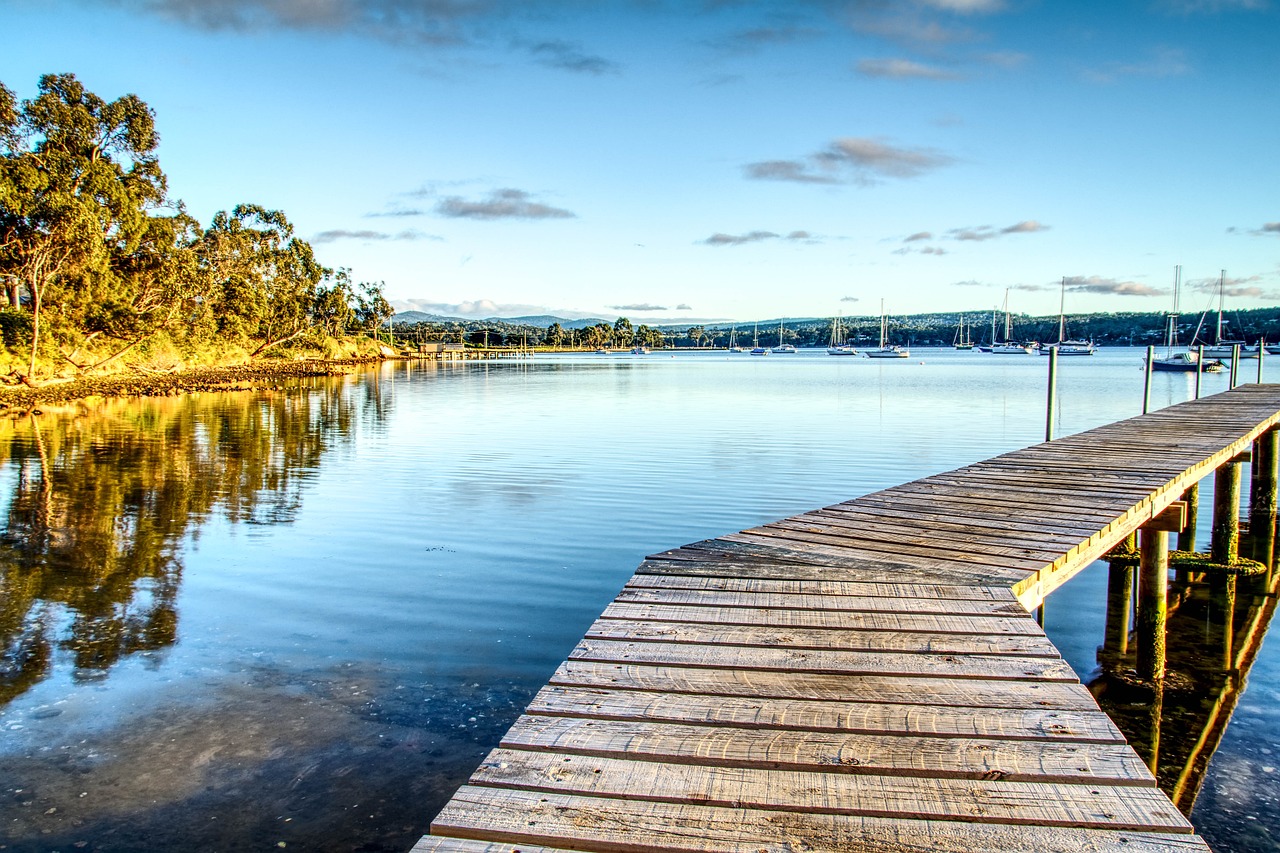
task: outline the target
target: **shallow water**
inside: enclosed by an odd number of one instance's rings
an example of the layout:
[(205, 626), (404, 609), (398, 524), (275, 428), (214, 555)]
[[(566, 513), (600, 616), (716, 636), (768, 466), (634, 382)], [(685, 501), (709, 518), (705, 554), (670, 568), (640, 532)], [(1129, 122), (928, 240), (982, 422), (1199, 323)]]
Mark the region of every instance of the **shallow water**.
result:
[[(752, 526), (1038, 442), (1044, 438), (1046, 358), (926, 351), (900, 363), (826, 357), (822, 352), (764, 358), (721, 354), (547, 357), (509, 362), (388, 365), (360, 376), (303, 382), (278, 390), (77, 406), (0, 422), (0, 571), (4, 665), (0, 676), (0, 844), (11, 850), (254, 850), (282, 845), (312, 850), (406, 850), (647, 554)], [(1090, 359), (1062, 359), (1055, 429), (1062, 435), (1141, 413), (1143, 377), (1139, 350), (1115, 350)], [(1264, 649), (1237, 716), (1252, 721), (1227, 732), (1225, 779), (1249, 778), (1250, 814), (1275, 798), (1265, 736), (1280, 675)], [(1106, 567), (1094, 567), (1049, 599), (1047, 628), (1083, 678), (1097, 670)], [(1196, 817), (1206, 830), (1243, 795), (1210, 779)], [(1155, 376), (1152, 408), (1189, 398), (1191, 377)], [(1226, 388), (1225, 376), (1206, 376), (1204, 394)]]

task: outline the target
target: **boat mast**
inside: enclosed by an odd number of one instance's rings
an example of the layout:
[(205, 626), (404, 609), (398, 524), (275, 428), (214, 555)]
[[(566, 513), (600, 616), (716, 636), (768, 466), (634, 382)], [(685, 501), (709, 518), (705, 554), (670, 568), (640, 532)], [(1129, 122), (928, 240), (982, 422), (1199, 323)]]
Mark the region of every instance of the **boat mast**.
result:
[(1181, 268), (1180, 264), (1175, 266), (1175, 280), (1173, 292), (1173, 309), (1169, 316), (1166, 345), (1166, 358), (1172, 358), (1176, 337), (1176, 324), (1179, 311)]
[(1220, 344), (1222, 337), (1222, 325), (1224, 302), (1225, 278), (1225, 270), (1221, 270), (1220, 275), (1219, 298), (1219, 304), (1217, 314), (1217, 323), (1215, 335), (1215, 344)]
[(1060, 311), (1059, 334), (1059, 343), (1065, 342), (1065, 275), (1062, 279), (1060, 295)]
[(1009, 343), (1011, 340), (1011, 316), (1008, 307), (1009, 290), (1007, 287), (1004, 301), (1005, 323), (1005, 344)]
[(884, 308), (884, 301), (882, 297), (881, 304), (880, 345), (880, 349), (884, 349), (886, 345), (886, 324)]

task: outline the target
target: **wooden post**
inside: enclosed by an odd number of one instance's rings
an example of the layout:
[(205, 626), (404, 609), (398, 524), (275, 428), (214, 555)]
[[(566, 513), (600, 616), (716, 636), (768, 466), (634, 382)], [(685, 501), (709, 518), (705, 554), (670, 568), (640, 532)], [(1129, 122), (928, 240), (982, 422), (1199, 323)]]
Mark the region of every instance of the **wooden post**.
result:
[(1135, 573), (1132, 565), (1116, 565), (1109, 568), (1104, 641), (1103, 651), (1111, 658), (1119, 658), (1128, 653), (1134, 579)]
[(1256, 381), (1259, 385), (1263, 383), (1263, 364), (1266, 353), (1264, 338), (1260, 338), (1258, 344), (1258, 356), (1257, 377)]
[(1053, 440), (1053, 422), (1056, 396), (1058, 347), (1053, 347), (1049, 352), (1048, 379), (1047, 406), (1045, 441), (1049, 442)]
[(1188, 514), (1187, 525), (1178, 533), (1177, 544), (1178, 549), (1184, 551), (1196, 551), (1197, 522), (1199, 493), (1199, 483), (1197, 482), (1188, 487), (1181, 498), (1188, 506)]
[(1232, 351), (1230, 369), (1229, 388), (1235, 388), (1237, 384), (1239, 370), (1240, 356), (1240, 346), (1237, 344), (1232, 346)]
[(1197, 348), (1197, 368), (1195, 372), (1194, 389), (1194, 399), (1199, 399), (1201, 395), (1202, 378), (1204, 359), (1204, 346), (1200, 344)]
[(1164, 683), (1158, 680), (1154, 685), (1150, 705), (1148, 711), (1148, 732), (1144, 743), (1138, 745), (1138, 749), (1152, 774), (1157, 775), (1160, 749)]
[(1239, 509), (1241, 472), (1240, 463), (1233, 460), (1224, 464), (1215, 472), (1214, 503), (1211, 539), (1211, 557), (1213, 562), (1225, 565), (1232, 565), (1238, 557)]
[(1140, 561), (1137, 624), (1137, 672), (1140, 678), (1149, 681), (1157, 681), (1164, 677), (1166, 652), (1167, 589), (1168, 559), (1168, 532), (1161, 530), (1144, 528), (1139, 535)]
[(1149, 412), (1154, 354), (1154, 346), (1149, 345), (1147, 348), (1145, 370), (1143, 402), (1142, 413), (1145, 414)]
[(1277, 509), (1277, 482), (1280, 464), (1280, 434), (1274, 426), (1254, 441), (1251, 468), (1250, 515), (1250, 532), (1258, 532), (1260, 526), (1274, 528)]

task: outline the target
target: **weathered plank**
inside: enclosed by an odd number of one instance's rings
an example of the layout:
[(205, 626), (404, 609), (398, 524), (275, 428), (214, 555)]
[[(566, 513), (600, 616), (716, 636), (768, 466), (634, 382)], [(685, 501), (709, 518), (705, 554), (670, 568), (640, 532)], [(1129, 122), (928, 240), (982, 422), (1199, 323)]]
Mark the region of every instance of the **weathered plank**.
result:
[(668, 804), (617, 798), (585, 797), (545, 792), (482, 788), (468, 785), (460, 790), (432, 824), (432, 832), (464, 838), (488, 839), (513, 844), (557, 844), (606, 853), (740, 853), (744, 851), (840, 853), (856, 850), (862, 853), (1003, 853), (1026, 851), (1057, 853), (1208, 853), (1208, 847), (1196, 835), (1175, 833), (1016, 826), (970, 822), (795, 813), (741, 808), (718, 808), (694, 803)]
[(726, 667), (705, 668), (569, 660), (561, 664), (548, 682), (554, 685), (640, 690), (695, 695), (809, 699), (848, 703), (894, 703), (973, 708), (1033, 708), (1096, 711), (1098, 706), (1087, 689), (1078, 683), (977, 681), (923, 676), (908, 680), (878, 673), (853, 676), (791, 671), (756, 671)]
[(1007, 636), (997, 634), (912, 632), (877, 630), (865, 631), (847, 627), (789, 628), (714, 624), (702, 622), (620, 620), (615, 612), (611, 617), (597, 620), (586, 632), (587, 638), (678, 643), (706, 645), (728, 645), (769, 648), (850, 650), (854, 651), (958, 654), (1006, 655), (1059, 658), (1059, 653), (1046, 638), (1028, 634)]
[(630, 719), (625, 720), (522, 715), (503, 738), (502, 746), (561, 753), (700, 764), (947, 778), (992, 779), (1033, 782), (1094, 783), (1155, 787), (1155, 780), (1137, 755), (1123, 743), (1015, 740), (783, 729), (754, 729)]
[(1000, 588), (928, 584), (880, 583), (793, 579), (787, 580), (734, 577), (728, 578), (708, 578), (638, 574), (627, 581), (626, 587), (710, 590), (740, 592), (760, 592), (833, 596), (867, 596), (948, 599), (997, 600), (1012, 602), (1016, 600), (1008, 589)]
[(549, 716), (576, 716), (602, 719), (663, 721), (752, 728), (788, 728), (807, 731), (882, 734), (927, 735), (935, 737), (993, 738), (1003, 740), (1052, 740), (1088, 743), (1124, 743), (1122, 734), (1101, 710), (1084, 711), (984, 708), (977, 712), (972, 709), (917, 704), (853, 703), (791, 699), (684, 695), (676, 696), (665, 693), (549, 686), (542, 689), (529, 704), (528, 713)]
[(977, 816), (985, 823), (996, 823), (1190, 833), (1193, 828), (1159, 790), (1127, 786), (1085, 785), (886, 776), (692, 765), (595, 757), (551, 755), (499, 747), (491, 753), (475, 772), (469, 784), (566, 794), (615, 797), (666, 803), (697, 802), (710, 806), (911, 819), (972, 820)]
[(624, 602), (716, 607), (735, 607), (759, 609), (820, 610), (849, 612), (926, 613), (969, 616), (978, 619), (989, 616), (1004, 617), (1026, 617), (1026, 610), (1014, 600), (950, 599), (840, 596), (722, 591), (625, 587), (614, 600)]

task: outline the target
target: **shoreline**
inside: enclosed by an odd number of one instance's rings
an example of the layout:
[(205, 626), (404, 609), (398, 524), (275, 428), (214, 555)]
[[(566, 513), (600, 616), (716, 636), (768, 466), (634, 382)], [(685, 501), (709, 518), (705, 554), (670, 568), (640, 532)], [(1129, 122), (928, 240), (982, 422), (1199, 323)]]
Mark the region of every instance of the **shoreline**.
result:
[(336, 376), (345, 375), (357, 367), (381, 363), (387, 359), (381, 355), (361, 358), (323, 359), (253, 363), (220, 367), (200, 367), (168, 373), (119, 373), (96, 377), (85, 377), (33, 388), (24, 385), (0, 387), (0, 410), (26, 410), (40, 403), (62, 403), (93, 397), (113, 398), (167, 396), (204, 391), (228, 391), (251, 390), (282, 379)]

